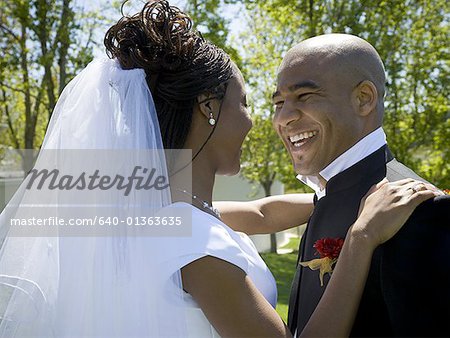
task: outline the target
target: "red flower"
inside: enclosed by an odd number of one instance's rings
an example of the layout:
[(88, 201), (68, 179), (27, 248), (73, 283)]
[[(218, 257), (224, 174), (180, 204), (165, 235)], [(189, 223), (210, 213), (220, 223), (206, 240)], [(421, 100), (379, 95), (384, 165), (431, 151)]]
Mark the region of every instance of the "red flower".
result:
[(448, 195), (450, 195), (450, 190), (448, 189), (444, 189), (443, 192)]
[(313, 246), (317, 251), (321, 258), (323, 258), (327, 257), (331, 259), (337, 259), (339, 255), (344, 243), (344, 239), (340, 238), (322, 238), (324, 239), (317, 240)]

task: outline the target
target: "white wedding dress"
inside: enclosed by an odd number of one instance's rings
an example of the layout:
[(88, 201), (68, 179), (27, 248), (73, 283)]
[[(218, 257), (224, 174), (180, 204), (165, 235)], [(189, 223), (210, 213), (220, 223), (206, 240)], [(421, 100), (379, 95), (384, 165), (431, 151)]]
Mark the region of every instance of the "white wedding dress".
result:
[[(172, 238), (172, 244), (177, 246), (176, 256), (169, 257), (166, 263), (175, 272), (190, 263), (204, 256), (212, 256), (228, 262), (242, 269), (249, 277), (268, 302), (275, 308), (277, 300), (277, 291), (275, 279), (265, 263), (258, 253), (256, 248), (250, 238), (245, 234), (236, 232), (213, 216), (192, 206), (192, 236), (183, 238)], [(219, 335), (210, 323), (194, 299), (185, 292), (182, 306), (186, 309), (188, 338), (219, 337)]]
[[(134, 190), (127, 196), (119, 189), (83, 189), (82, 199), (74, 200), (74, 190), (43, 191), (39, 189), (26, 190), (24, 183), (0, 216), (0, 338), (36, 337), (51, 338), (96, 337), (218, 337), (216, 332), (192, 297), (183, 291), (180, 270), (184, 266), (202, 257), (210, 255), (234, 264), (245, 272), (268, 301), (275, 307), (277, 294), (274, 278), (247, 236), (238, 234), (214, 217), (185, 203), (177, 203), (192, 212), (192, 236), (135, 236), (135, 227), (120, 227), (120, 237), (108, 232), (100, 236), (49, 236), (40, 234), (14, 235), (10, 219), (24, 215), (30, 205), (43, 210), (45, 205), (55, 209), (48, 215), (65, 215), (74, 205), (77, 218), (90, 217), (89, 210), (101, 211), (100, 215), (136, 217), (153, 215), (147, 211), (171, 207), (171, 198), (169, 189)], [(93, 61), (66, 86), (54, 111), (36, 164), (38, 168), (60, 169), (62, 173), (93, 172), (91, 166), (127, 177), (137, 165), (146, 168), (156, 168), (158, 173), (168, 177), (156, 111), (143, 69), (124, 70), (116, 60), (100, 59)], [(72, 157), (81, 150), (82, 157)], [(110, 154), (121, 155), (112, 159)]]

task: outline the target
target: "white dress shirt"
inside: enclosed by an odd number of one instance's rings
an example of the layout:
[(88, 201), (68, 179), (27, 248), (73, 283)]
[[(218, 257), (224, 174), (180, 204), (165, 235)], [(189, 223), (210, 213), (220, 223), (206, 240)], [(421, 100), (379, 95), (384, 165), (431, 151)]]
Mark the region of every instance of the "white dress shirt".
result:
[[(376, 151), (386, 144), (386, 136), (382, 128), (380, 127), (363, 138), (350, 148), (338, 157), (318, 174), (327, 182), (332, 178), (362, 160)], [(318, 200), (326, 195), (326, 188), (321, 188), (319, 178), (315, 176), (297, 175), (297, 178), (315, 191)]]

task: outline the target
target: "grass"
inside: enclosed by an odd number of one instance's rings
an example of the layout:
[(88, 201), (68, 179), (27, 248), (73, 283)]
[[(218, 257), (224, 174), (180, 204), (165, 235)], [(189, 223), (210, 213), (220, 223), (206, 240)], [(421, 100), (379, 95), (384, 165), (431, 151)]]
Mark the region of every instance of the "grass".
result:
[(283, 249), (293, 249), (294, 251), (288, 254), (284, 254), (266, 253), (261, 255), (273, 274), (276, 280), (278, 291), (278, 301), (276, 310), (285, 322), (287, 322), (288, 305), (292, 282), (295, 272), (298, 252), (299, 238), (292, 238), (290, 241)]

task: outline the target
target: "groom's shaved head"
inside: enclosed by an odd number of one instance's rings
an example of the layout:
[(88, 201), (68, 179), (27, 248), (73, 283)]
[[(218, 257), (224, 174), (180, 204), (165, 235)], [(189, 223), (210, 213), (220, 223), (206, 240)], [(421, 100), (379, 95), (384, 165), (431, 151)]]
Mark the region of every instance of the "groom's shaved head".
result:
[(374, 47), (366, 41), (356, 36), (347, 34), (326, 34), (307, 39), (299, 43), (288, 51), (281, 64), (280, 69), (285, 67), (294, 66), (298, 62), (306, 62), (310, 61), (325, 66), (330, 66), (331, 70), (341, 76), (341, 80), (348, 80), (353, 83), (357, 83), (366, 80), (371, 81), (376, 87), (380, 102), (379, 113), (383, 115), (383, 100), (385, 93), (385, 82), (386, 82), (384, 65), (378, 53)]
[[(311, 38), (301, 42), (288, 51), (279, 68), (276, 91), (273, 95), (273, 102), (276, 107), (274, 117), (274, 126), (290, 153), (297, 173), (305, 175), (316, 175), (335, 159), (367, 135), (381, 126), (384, 112), (385, 76), (384, 66), (375, 48), (362, 39), (352, 35), (342, 34), (328, 34)], [(309, 141), (298, 142), (305, 138)]]

